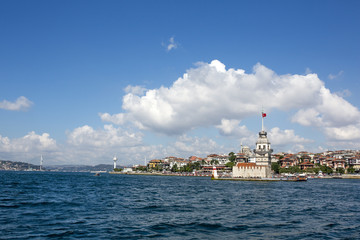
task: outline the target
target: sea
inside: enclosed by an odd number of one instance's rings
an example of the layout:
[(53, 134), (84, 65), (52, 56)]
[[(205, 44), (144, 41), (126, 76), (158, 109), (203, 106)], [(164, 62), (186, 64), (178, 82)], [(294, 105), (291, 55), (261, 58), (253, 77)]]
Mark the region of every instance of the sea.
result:
[(91, 173), (35, 172), (22, 172), (2, 171), (0, 175), (0, 239), (360, 239), (360, 179), (310, 179), (306, 182), (265, 182), (243, 181), (215, 181), (205, 177), (155, 176), (103, 174), (96, 176)]

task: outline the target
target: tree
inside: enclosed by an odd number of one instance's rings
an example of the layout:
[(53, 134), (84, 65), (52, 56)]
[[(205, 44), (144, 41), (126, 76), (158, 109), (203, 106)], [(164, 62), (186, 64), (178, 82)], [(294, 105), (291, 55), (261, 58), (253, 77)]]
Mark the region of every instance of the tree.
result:
[(188, 164), (180, 168), (180, 171), (183, 172), (192, 172), (194, 168), (194, 164), (190, 163), (188, 163)]
[(294, 166), (292, 167), (291, 168), (291, 173), (298, 173), (302, 172), (302, 171), (299, 166)]
[(291, 166), (288, 168), (281, 168), (279, 169), (279, 173), (299, 173), (303, 171), (297, 166)]
[(139, 166), (134, 169), (137, 171), (147, 171), (147, 168), (144, 166)]
[(333, 169), (331, 167), (327, 167), (326, 172), (326, 173), (331, 174), (333, 173)]
[(280, 170), (280, 164), (277, 162), (275, 162), (271, 164), (271, 170), (272, 170), (277, 174), (279, 174)]
[(172, 169), (171, 167), (171, 172), (177, 172), (178, 171), (178, 167), (176, 163), (175, 165), (173, 165)]
[(320, 168), (312, 168), (313, 172), (316, 174), (318, 174), (320, 170)]
[(228, 162), (225, 164), (226, 167), (231, 168), (234, 166), (235, 166), (235, 162), (230, 162), (232, 161)]
[(352, 166), (348, 168), (347, 171), (349, 173), (355, 173), (355, 168), (354, 170), (353, 166)]
[(336, 171), (337, 173), (344, 174), (345, 173), (345, 169), (343, 168), (337, 168)]
[(280, 168), (279, 171), (279, 173), (289, 173), (290, 172), (289, 168)]
[(229, 155), (229, 161), (233, 163), (234, 161), (235, 163), (236, 157), (236, 156), (234, 152), (231, 152), (227, 155)]
[(201, 169), (201, 165), (200, 162), (194, 162), (193, 164), (193, 168), (197, 170), (200, 170)]
[(163, 169), (164, 168), (160, 165), (158, 165), (153, 169), (156, 171), (162, 171)]
[(219, 161), (215, 159), (213, 159), (213, 161), (212, 159), (210, 163), (213, 165), (215, 165), (219, 164)]
[(333, 173), (333, 169), (325, 165), (321, 165), (323, 166), (320, 166), (320, 170), (324, 173), (330, 174)]

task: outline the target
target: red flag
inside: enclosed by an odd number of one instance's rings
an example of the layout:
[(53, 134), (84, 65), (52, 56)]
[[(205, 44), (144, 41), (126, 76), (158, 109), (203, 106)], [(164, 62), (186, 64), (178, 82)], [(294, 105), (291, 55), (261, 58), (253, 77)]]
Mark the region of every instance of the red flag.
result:
[(262, 116), (263, 118), (266, 117), (266, 113), (262, 113)]

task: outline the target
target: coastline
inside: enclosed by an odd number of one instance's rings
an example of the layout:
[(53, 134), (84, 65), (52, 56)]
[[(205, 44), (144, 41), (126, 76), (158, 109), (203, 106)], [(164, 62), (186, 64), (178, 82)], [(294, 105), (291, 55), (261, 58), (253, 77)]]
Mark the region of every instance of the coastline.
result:
[(159, 176), (174, 176), (191, 177), (211, 177), (211, 174), (185, 174), (187, 173), (182, 174), (178, 174), (160, 173), (150, 173), (142, 172), (144, 173), (130, 172), (107, 172), (110, 174), (114, 174), (131, 175), (142, 175)]
[[(109, 174), (113, 174), (132, 175), (137, 175), (158, 176), (170, 176), (191, 177), (198, 177), (211, 178), (213, 180), (228, 181), (265, 181), (269, 182), (270, 181), (293, 181), (295, 180), (290, 180), (283, 178), (238, 178), (226, 177), (214, 179), (212, 178), (211, 177), (211, 174), (197, 174), (187, 173), (179, 174), (157, 173), (151, 173), (141, 172), (143, 173), (135, 172), (109, 172)], [(312, 177), (308, 177), (308, 179), (360, 179), (360, 175), (344, 174), (342, 175), (338, 176), (334, 176)]]

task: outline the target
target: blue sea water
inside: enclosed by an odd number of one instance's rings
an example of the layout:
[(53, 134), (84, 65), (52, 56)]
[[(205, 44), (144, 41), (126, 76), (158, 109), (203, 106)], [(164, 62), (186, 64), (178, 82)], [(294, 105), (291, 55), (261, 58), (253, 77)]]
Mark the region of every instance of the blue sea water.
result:
[(190, 177), (148, 176), (120, 175), (103, 174), (97, 177), (89, 173), (21, 172), (0, 172), (0, 239), (148, 239), (152, 238), (157, 239), (360, 239), (360, 180), (335, 179), (311, 180), (304, 182), (256, 182), (234, 181), (212, 181), (208, 178)]

